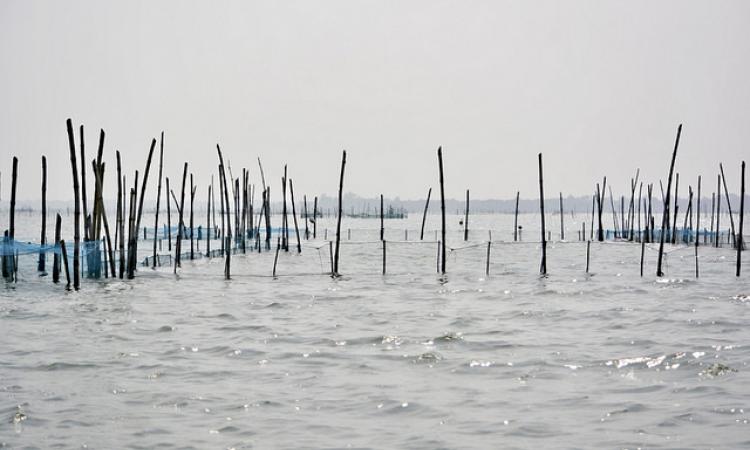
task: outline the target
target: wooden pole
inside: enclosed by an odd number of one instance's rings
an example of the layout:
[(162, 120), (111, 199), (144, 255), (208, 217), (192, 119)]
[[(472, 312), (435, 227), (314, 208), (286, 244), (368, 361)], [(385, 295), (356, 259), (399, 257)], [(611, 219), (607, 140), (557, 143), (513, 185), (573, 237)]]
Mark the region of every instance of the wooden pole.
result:
[(67, 119), (67, 126), (72, 174), (73, 178), (74, 202), (74, 244), (73, 267), (73, 285), (75, 290), (80, 289), (80, 263), (79, 259), (80, 255), (80, 217), (81, 213), (80, 206), (80, 197), (78, 172), (76, 159), (74, 137), (71, 119)]
[(732, 211), (730, 199), (727, 187), (726, 180), (723, 169), (723, 166), (720, 162), (720, 169), (722, 182), (726, 198), (727, 207), (730, 219), (731, 231), (732, 241), (733, 239), (735, 247), (737, 244), (735, 236), (736, 236), (735, 231), (735, 223), (733, 217), (733, 211)]
[(194, 202), (196, 191), (196, 187), (194, 184), (193, 174), (191, 172), (190, 177), (190, 187), (191, 185), (190, 203), (190, 259), (194, 261), (195, 257), (194, 253), (195, 251), (194, 226)]
[(386, 241), (382, 239), (382, 274), (385, 275), (386, 273)]
[(487, 244), (486, 261), (486, 271), (485, 271), (487, 276), (489, 275), (490, 265), (491, 243), (492, 244), (490, 240)]
[(711, 239), (710, 243), (712, 243), (714, 232), (715, 204), (716, 196), (715, 192), (712, 192), (711, 216), (710, 227), (710, 233)]
[(55, 250), (53, 258), (53, 266), (52, 277), (53, 283), (58, 283), (60, 274), (60, 256), (58, 253), (58, 248), (60, 247), (61, 233), (61, 218), (60, 214), (56, 214), (55, 231)]
[(513, 232), (514, 242), (518, 241), (518, 215), (519, 209), (520, 191), (517, 191), (515, 204), (514, 225)]
[[(103, 223), (105, 232), (106, 246), (103, 250), (105, 254), (105, 261), (104, 268), (105, 276), (107, 273), (107, 259), (112, 278), (116, 276), (114, 261), (114, 254), (110, 231), (103, 200), (103, 180), (105, 168), (104, 163), (98, 163), (98, 168), (94, 169), (95, 181), (95, 192), (97, 192), (95, 199), (96, 203), (95, 206)], [(93, 166), (97, 166), (97, 162), (93, 162)]]
[(287, 167), (285, 164), (284, 169), (284, 175), (282, 178), (282, 241), (282, 248), (286, 251), (288, 251), (288, 229), (287, 206)]
[(423, 240), (424, 236), (424, 232), (426, 221), (427, 214), (429, 206), (432, 188), (430, 187), (428, 191), (427, 199), (425, 205), (422, 221), (420, 235), (420, 240)]
[[(641, 243), (640, 267), (640, 276), (643, 277), (644, 270), (644, 266), (645, 246), (645, 241), (642, 240)], [(697, 262), (697, 257), (696, 259), (696, 264)], [(697, 267), (696, 265), (696, 269), (697, 271)]]
[(281, 238), (277, 236), (277, 245), (274, 258), (273, 271), (273, 277), (276, 278), (276, 271), (279, 253), (280, 248), (281, 246), (280, 242)]
[(232, 234), (231, 229), (231, 218), (229, 209), (229, 199), (228, 194), (226, 173), (222, 154), (219, 146), (217, 143), (217, 151), (220, 163), (219, 167), (220, 175), (220, 183), (223, 183), (224, 196), (227, 212), (225, 239), (226, 243), (225, 244), (225, 279), (231, 279), (231, 238)]
[(155, 268), (157, 263), (157, 247), (158, 225), (160, 205), (160, 200), (162, 188), (163, 160), (163, 151), (164, 137), (164, 133), (162, 130), (160, 138), (159, 170), (158, 178), (157, 199), (155, 215), (154, 230), (153, 255), (152, 268)]
[(743, 230), (744, 220), (745, 187), (745, 161), (742, 161), (741, 168), (741, 183), (740, 200), (739, 223), (739, 232), (736, 241), (737, 253), (736, 272), (736, 276), (739, 277), (741, 272), (741, 255), (743, 250), (744, 244)]
[(445, 205), (444, 182), (444, 176), (442, 152), (442, 148), (440, 146), (437, 152), (438, 156), (439, 170), (439, 175), (441, 198), (441, 249), (440, 255), (441, 261), (440, 269), (443, 276), (446, 272), (446, 222)]
[(678, 201), (679, 174), (677, 172), (675, 181), (674, 202), (674, 211), (672, 219), (671, 238), (671, 243), (674, 244), (676, 243), (676, 230), (678, 211), (679, 206)]
[(66, 248), (64, 240), (60, 240), (60, 245), (65, 273), (67, 282), (66, 289), (70, 289), (71, 282), (68, 261)]
[(292, 209), (292, 213), (295, 230), (297, 241), (297, 245), (298, 253), (301, 253), (301, 244), (300, 235), (296, 213), (293, 186), (292, 180), (290, 177), (289, 181), (290, 197)]
[(697, 191), (697, 207), (696, 224), (695, 247), (695, 270), (696, 278), (700, 277), (699, 276), (699, 272), (698, 249), (699, 243), (700, 221), (700, 213), (701, 191), (701, 177), (699, 174), (698, 178)]
[(129, 209), (129, 224), (128, 241), (127, 274), (127, 279), (134, 279), (134, 270), (135, 262), (137, 259), (135, 241), (137, 238), (137, 231), (135, 227), (135, 217), (137, 213), (136, 209), (137, 183), (138, 173), (136, 170), (136, 180), (135, 187), (131, 188), (130, 192)]
[(342, 208), (343, 185), (346, 161), (346, 151), (344, 150), (342, 154), (341, 172), (339, 185), (338, 210), (336, 240), (334, 259), (334, 265), (333, 276), (340, 276), (339, 270), (340, 242), (340, 237), (342, 214), (343, 213)]
[(590, 261), (590, 247), (591, 241), (589, 240), (587, 241), (586, 258), (586, 273), (589, 273)]
[(171, 220), (171, 205), (169, 193), (171, 192), (169, 180), (169, 177), (166, 177), (165, 182), (166, 180), (166, 190), (165, 195), (167, 202), (167, 233), (168, 247), (168, 251), (171, 252), (172, 248)]
[(560, 224), (560, 240), (563, 241), (565, 240), (564, 225), (564, 211), (562, 193), (561, 191), (559, 194), (559, 202)]
[[(595, 206), (597, 201), (597, 195), (595, 192), (592, 196), (591, 217), (590, 228), (590, 232), (589, 230), (590, 235), (589, 239), (593, 239), (594, 227), (595, 210)], [(584, 235), (583, 239), (586, 239)]]
[(721, 203), (721, 175), (717, 175), (717, 193), (716, 197), (717, 201), (716, 216), (716, 225), (715, 246), (717, 249), (720, 245), (720, 225)]
[(84, 230), (84, 243), (90, 239), (90, 232), (88, 218), (88, 213), (86, 187), (85, 152), (84, 126), (80, 124), (80, 149), (81, 173), (80, 177), (81, 179), (81, 195), (83, 206)]
[(118, 216), (117, 223), (119, 238), (119, 278), (123, 280), (125, 268), (125, 241), (124, 226), (125, 216), (124, 212), (125, 208), (125, 178), (121, 173), (121, 161), (120, 152), (116, 151), (118, 186), (118, 200), (117, 204), (118, 210)]
[(308, 216), (308, 211), (306, 197), (306, 193), (303, 197), (304, 218), (305, 226), (305, 240), (309, 240), (310, 234), (308, 224), (309, 219)]
[(601, 191), (597, 182), (597, 197), (598, 219), (598, 227), (597, 240), (600, 242), (604, 241), (604, 234), (603, 221), (602, 217), (604, 206), (603, 206), (606, 188), (606, 177), (604, 177), (602, 186)]
[[(47, 205), (47, 171), (46, 156), (42, 155), (42, 217), (40, 241), (40, 245), (43, 247), (47, 244), (46, 235)], [(45, 250), (40, 250), (38, 262), (38, 272), (45, 272), (46, 254)]]
[(383, 194), (381, 194), (380, 197), (380, 224), (381, 222), (380, 231), (380, 240), (383, 241), (384, 239), (384, 203)]
[(681, 123), (678, 127), (676, 139), (670, 166), (666, 195), (664, 205), (664, 210), (662, 219), (662, 223), (660, 241), (657, 264), (657, 270), (656, 275), (661, 278), (664, 274), (662, 269), (663, 253), (665, 238), (665, 229), (667, 226), (668, 221), (671, 187), (675, 161), (680, 139), (682, 125)]
[(316, 239), (317, 221), (317, 214), (318, 216), (317, 206), (318, 200), (317, 196), (314, 197), (313, 218), (313, 239)]
[(206, 256), (209, 257), (211, 256), (211, 249), (210, 245), (211, 239), (211, 203), (212, 187), (210, 184), (208, 187), (207, 209), (206, 236)]
[(140, 226), (147, 183), (153, 154), (156, 144), (156, 139), (152, 139), (148, 157), (147, 160), (143, 178), (142, 183), (139, 201), (138, 211), (137, 213), (135, 233), (135, 244), (137, 249), (138, 233), (139, 229), (140, 231)]
[(177, 206), (177, 202), (175, 198), (175, 203), (178, 209), (178, 226), (176, 243), (175, 248), (175, 262), (173, 272), (176, 273), (178, 267), (181, 267), (181, 258), (182, 242), (184, 238), (184, 214), (185, 188), (187, 179), (188, 163), (185, 161), (183, 168), (183, 172), (180, 204)]
[(547, 274), (546, 255), (546, 235), (545, 218), (544, 201), (543, 178), (543, 168), (542, 153), (538, 153), (539, 176), (540, 198), (541, 229), (541, 238), (542, 256), (540, 268), (540, 273), (543, 277)]
[(468, 240), (469, 229), (468, 225), (469, 217), (469, 189), (467, 189), (466, 192), (465, 216), (464, 227), (464, 241)]

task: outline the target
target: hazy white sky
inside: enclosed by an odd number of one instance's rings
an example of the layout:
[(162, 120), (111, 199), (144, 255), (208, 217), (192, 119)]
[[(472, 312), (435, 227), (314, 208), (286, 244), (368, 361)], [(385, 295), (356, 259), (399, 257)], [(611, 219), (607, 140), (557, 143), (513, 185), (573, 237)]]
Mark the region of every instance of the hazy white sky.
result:
[(93, 159), (99, 127), (107, 132), (105, 152), (109, 173), (114, 172), (114, 149), (122, 150), (129, 179), (136, 168), (142, 170), (151, 138), (165, 130), (165, 171), (175, 182), (186, 159), (202, 184), (216, 168), (215, 144), (220, 142), (237, 175), (244, 164), (257, 177), (256, 156), (260, 156), (277, 193), (283, 162), (287, 162), (298, 194), (336, 193), (341, 149), (349, 151), (345, 190), (365, 194), (423, 198), (429, 186), (437, 187), (436, 148), (442, 144), (446, 158), (447, 196), (460, 198), (467, 187), (475, 198), (510, 198), (518, 188), (525, 197), (537, 196), (536, 153), (545, 153), (546, 193), (587, 194), (605, 173), (622, 192), (638, 166), (646, 180), (656, 181), (666, 173), (677, 124), (685, 123), (677, 168), (683, 180), (693, 180), (700, 172), (714, 184), (719, 161), (726, 163), (730, 183), (737, 185), (739, 159), (750, 156), (750, 1), (357, 1), (48, 1), (4, 0), (0, 4), (0, 152), (3, 201), (9, 196), (11, 156), (20, 157), (19, 199), (39, 198), (40, 155), (48, 155), (51, 200), (73, 198), (64, 119), (87, 126), (87, 156)]

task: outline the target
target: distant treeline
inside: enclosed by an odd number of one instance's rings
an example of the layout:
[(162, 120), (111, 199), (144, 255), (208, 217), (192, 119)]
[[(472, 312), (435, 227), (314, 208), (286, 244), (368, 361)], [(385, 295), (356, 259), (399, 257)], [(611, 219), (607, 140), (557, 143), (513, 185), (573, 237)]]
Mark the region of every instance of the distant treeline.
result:
[[(348, 192), (343, 199), (343, 210), (348, 215), (374, 214), (379, 211), (380, 197), (364, 197)], [(513, 213), (515, 208), (515, 199), (489, 199), (485, 200), (471, 199), (470, 209), (473, 214), (492, 213)], [(404, 200), (397, 198), (384, 198), (385, 209), (392, 208), (398, 210), (402, 209), (408, 213), (423, 213), (426, 199)], [(564, 206), (566, 213), (591, 213), (592, 197), (580, 196), (563, 196)], [(318, 209), (325, 215), (335, 214), (337, 203), (336, 197), (323, 194), (318, 198)], [(539, 198), (524, 198), (522, 192), (519, 204), (519, 213), (539, 213)], [(450, 214), (464, 214), (465, 199), (446, 199), (446, 211)], [(39, 200), (31, 201), (18, 201), (16, 208), (17, 212), (39, 210)], [(48, 201), (49, 211), (66, 211), (69, 207), (72, 212), (74, 202)], [(559, 211), (559, 196), (555, 196), (545, 199), (545, 209), (550, 215)], [(701, 200), (701, 209), (710, 214), (712, 199), (704, 196)], [(440, 212), (439, 202), (433, 197), (430, 203), (429, 213), (436, 214)], [(688, 198), (679, 197), (680, 211), (686, 211)], [(282, 208), (281, 202), (272, 202), (272, 211), (280, 213)], [(731, 205), (739, 205), (739, 195), (730, 194)], [(655, 201), (653, 206), (655, 214), (662, 211), (661, 201)], [(155, 205), (146, 201), (144, 211), (153, 212)], [(7, 202), (1, 202), (0, 211), (7, 210)], [(197, 205), (196, 210), (205, 210), (204, 205)], [(115, 200), (104, 202), (114, 207)], [(616, 196), (615, 204), (620, 200)], [(661, 194), (655, 193), (655, 198)], [(607, 207), (604, 212), (610, 212)], [(300, 199), (295, 202), (301, 204)], [(750, 196), (746, 196), (747, 202)]]

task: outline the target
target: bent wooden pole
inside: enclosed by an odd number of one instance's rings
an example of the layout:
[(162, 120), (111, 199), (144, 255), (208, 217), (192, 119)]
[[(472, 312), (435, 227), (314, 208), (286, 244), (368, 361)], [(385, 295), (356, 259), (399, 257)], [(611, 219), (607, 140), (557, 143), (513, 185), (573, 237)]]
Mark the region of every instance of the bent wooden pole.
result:
[(656, 275), (661, 278), (664, 274), (662, 268), (664, 246), (666, 237), (665, 230), (668, 225), (669, 217), (670, 198), (672, 181), (674, 170), (674, 166), (678, 149), (682, 126), (682, 123), (678, 127), (674, 148), (671, 160), (666, 194), (664, 204), (664, 211), (662, 215), (662, 223), (660, 237), (660, 242), (658, 254)]

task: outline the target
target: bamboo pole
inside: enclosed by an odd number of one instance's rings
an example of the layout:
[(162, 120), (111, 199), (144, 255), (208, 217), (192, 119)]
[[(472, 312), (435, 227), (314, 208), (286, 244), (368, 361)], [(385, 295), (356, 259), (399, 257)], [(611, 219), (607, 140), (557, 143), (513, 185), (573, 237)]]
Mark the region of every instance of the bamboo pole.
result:
[(542, 256), (540, 268), (540, 273), (543, 277), (547, 274), (546, 255), (546, 243), (547, 245), (546, 236), (545, 218), (544, 201), (543, 178), (543, 170), (542, 153), (538, 153), (539, 176), (540, 198), (541, 229), (541, 238)]
[(589, 273), (590, 261), (590, 250), (591, 240), (588, 240), (587, 242), (586, 255), (586, 271), (587, 275)]
[(332, 276), (336, 277), (340, 275), (339, 270), (340, 242), (341, 221), (342, 219), (343, 186), (346, 160), (346, 153), (345, 149), (342, 153), (342, 157), (340, 181), (339, 185), (338, 208), (336, 241), (333, 272)]
[(666, 195), (664, 205), (664, 210), (662, 222), (660, 241), (657, 264), (657, 270), (656, 275), (661, 278), (664, 274), (662, 268), (663, 254), (665, 239), (665, 235), (664, 231), (668, 222), (671, 187), (675, 161), (680, 139), (682, 125), (681, 123), (678, 127), (676, 139), (670, 166)]

